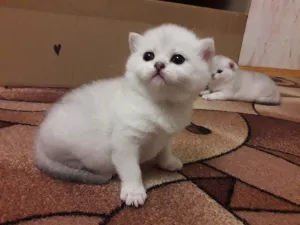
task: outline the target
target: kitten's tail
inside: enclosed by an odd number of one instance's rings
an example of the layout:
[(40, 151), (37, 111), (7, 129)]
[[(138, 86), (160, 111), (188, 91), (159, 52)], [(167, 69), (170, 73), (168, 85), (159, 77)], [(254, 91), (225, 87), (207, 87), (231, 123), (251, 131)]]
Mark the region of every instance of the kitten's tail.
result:
[(258, 104), (265, 105), (274, 106), (279, 105), (281, 104), (281, 100), (279, 99), (262, 98), (261, 98), (260, 98), (254, 102)]
[(257, 99), (256, 103), (267, 105), (280, 105), (281, 103), (281, 96), (279, 91), (275, 90), (274, 89), (274, 93), (272, 93), (272, 95), (268, 97), (261, 97)]
[(37, 148), (36, 155), (36, 164), (39, 169), (43, 172), (54, 178), (75, 182), (85, 183), (92, 184), (102, 184), (106, 183), (111, 179), (112, 175), (106, 175), (108, 176), (93, 173), (83, 169), (72, 168), (65, 165), (59, 162), (53, 160), (48, 157), (41, 150), (40, 152)]

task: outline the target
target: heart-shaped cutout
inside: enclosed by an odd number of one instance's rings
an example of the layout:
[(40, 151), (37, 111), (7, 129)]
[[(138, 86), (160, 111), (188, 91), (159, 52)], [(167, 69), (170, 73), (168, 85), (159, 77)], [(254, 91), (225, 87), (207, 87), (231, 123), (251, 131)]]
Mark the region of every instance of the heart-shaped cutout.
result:
[(54, 45), (54, 50), (57, 55), (59, 55), (61, 48), (61, 44), (57, 44), (59, 45)]

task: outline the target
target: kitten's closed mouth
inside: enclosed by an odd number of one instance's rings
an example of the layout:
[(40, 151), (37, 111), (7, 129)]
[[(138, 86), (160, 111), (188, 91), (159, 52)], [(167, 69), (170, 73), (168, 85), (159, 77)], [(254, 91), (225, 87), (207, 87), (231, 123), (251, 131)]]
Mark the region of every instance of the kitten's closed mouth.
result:
[(152, 78), (153, 79), (157, 77), (158, 78), (162, 80), (163, 80), (163, 81), (166, 85), (166, 81), (163, 75), (159, 73), (157, 73), (153, 75)]

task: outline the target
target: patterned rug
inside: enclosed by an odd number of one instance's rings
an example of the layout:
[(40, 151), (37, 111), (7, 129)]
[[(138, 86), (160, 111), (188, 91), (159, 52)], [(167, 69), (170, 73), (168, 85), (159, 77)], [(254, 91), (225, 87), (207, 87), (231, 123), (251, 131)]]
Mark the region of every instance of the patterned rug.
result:
[[(119, 199), (119, 181), (116, 179), (105, 185), (89, 185), (69, 183), (52, 179), (36, 169), (33, 159), (33, 143), (37, 127), (43, 119), (46, 111), (67, 89), (14, 88), (0, 87), (0, 224), (45, 225), (95, 225), (99, 224), (162, 225), (185, 225), (232, 225), (239, 224), (262, 225), (300, 225), (300, 80), (292, 77), (284, 78), (274, 78), (280, 87), (283, 97), (282, 106), (267, 106), (237, 102), (206, 102), (199, 98), (195, 104), (195, 110), (191, 125), (174, 139), (174, 152), (185, 164), (181, 172), (172, 173), (149, 167), (143, 168), (144, 182), (148, 192), (148, 198), (144, 206), (137, 209), (124, 206)], [(203, 134), (201, 126), (207, 127), (211, 131)]]

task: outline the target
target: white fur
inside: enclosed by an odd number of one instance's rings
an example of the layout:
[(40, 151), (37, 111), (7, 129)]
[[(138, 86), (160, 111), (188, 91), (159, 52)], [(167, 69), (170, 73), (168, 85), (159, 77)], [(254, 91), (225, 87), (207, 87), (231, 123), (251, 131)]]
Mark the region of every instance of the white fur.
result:
[[(141, 172), (139, 164), (155, 159), (160, 167), (172, 171), (181, 169), (182, 165), (181, 161), (172, 155), (171, 138), (190, 123), (193, 102), (197, 96), (198, 90), (204, 90), (210, 80), (210, 75), (208, 62), (210, 58), (204, 57), (203, 52), (214, 53), (214, 43), (212, 39), (199, 40), (193, 33), (181, 27), (168, 24), (152, 29), (141, 35), (134, 33), (129, 34), (129, 43), (131, 54), (127, 62), (125, 76), (113, 79), (98, 81), (74, 90), (65, 96), (53, 107), (40, 127), (36, 143), (36, 161), (38, 168), (52, 176), (57, 178), (90, 183), (105, 183), (117, 172), (121, 180), (121, 198), (128, 205), (142, 206), (146, 198), (146, 192), (142, 182)], [(165, 81), (158, 77), (152, 77), (157, 72), (154, 68), (154, 62), (164, 62), (166, 66), (162, 71)], [(181, 65), (176, 65), (169, 60), (174, 53), (181, 54), (186, 57), (186, 61)], [(153, 51), (156, 57), (151, 61), (143, 61), (143, 54), (147, 51)]]
[[(212, 79), (208, 86), (208, 90), (201, 92), (202, 98), (208, 100), (237, 100), (251, 102), (255, 102), (263, 104), (280, 104), (281, 98), (280, 93), (274, 81), (269, 77), (261, 73), (239, 70), (237, 64), (230, 59), (224, 56), (213, 56), (211, 68), (212, 72)], [(221, 73), (217, 73), (218, 69), (223, 71)]]

